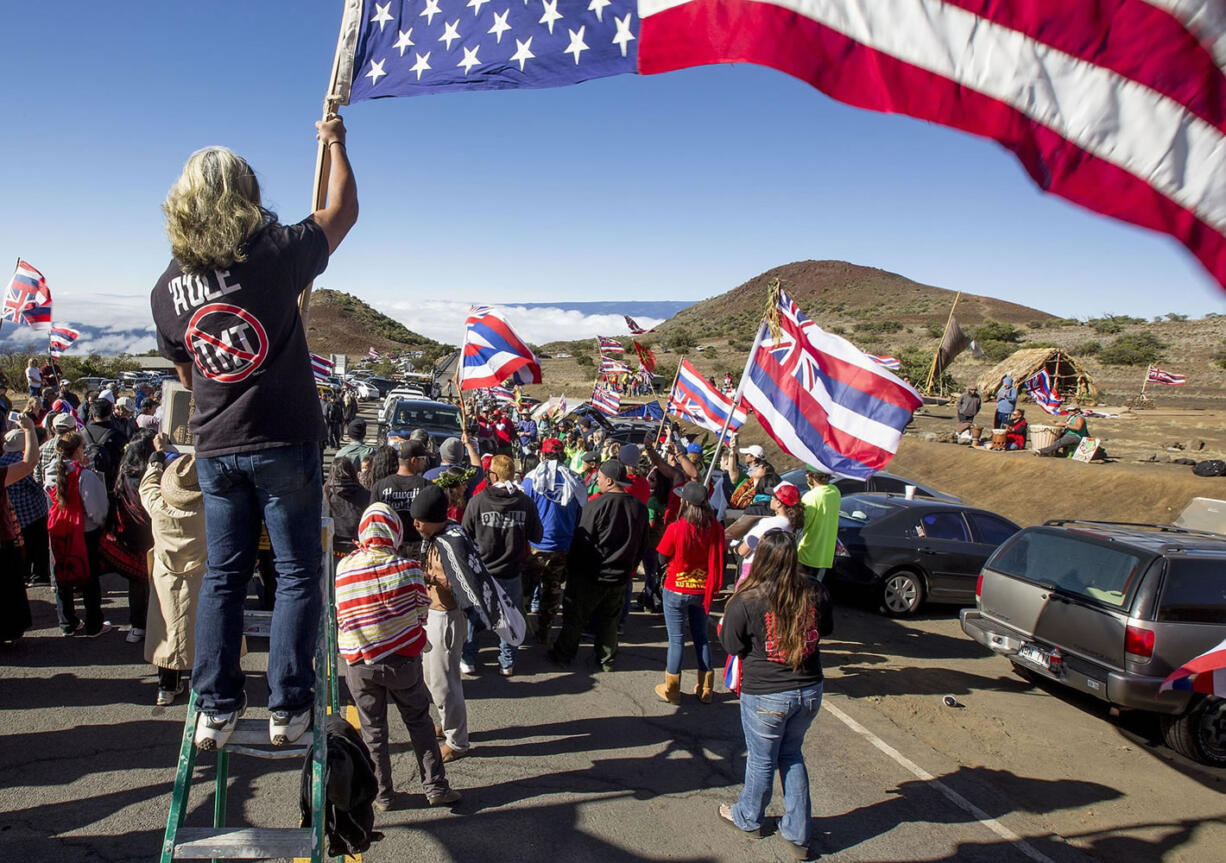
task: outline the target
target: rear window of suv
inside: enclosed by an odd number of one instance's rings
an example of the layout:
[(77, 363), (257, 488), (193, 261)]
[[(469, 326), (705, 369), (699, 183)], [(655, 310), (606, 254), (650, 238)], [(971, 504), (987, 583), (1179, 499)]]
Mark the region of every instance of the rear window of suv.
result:
[(1128, 606), (1150, 558), (1123, 549), (1085, 540), (1074, 535), (1039, 531), (1023, 531), (999, 549), (987, 564), (988, 568), (1037, 584), (1050, 586), (1060, 591), (1116, 607)]
[(1226, 624), (1226, 562), (1221, 559), (1203, 559), (1171, 558), (1169, 562), (1157, 616), (1160, 621), (1209, 623)]

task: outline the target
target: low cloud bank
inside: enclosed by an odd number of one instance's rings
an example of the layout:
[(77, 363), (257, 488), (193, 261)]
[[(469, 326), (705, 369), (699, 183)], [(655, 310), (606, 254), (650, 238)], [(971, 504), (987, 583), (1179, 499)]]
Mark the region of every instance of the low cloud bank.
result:
[[(589, 314), (559, 307), (533, 308), (511, 305), (496, 305), (519, 335), (527, 341), (535, 344), (594, 337), (598, 335), (611, 336), (627, 336), (630, 332), (621, 314)], [(463, 336), (464, 325), (471, 303), (440, 300), (405, 300), (401, 301), (375, 301), (371, 304), (385, 314), (396, 319), (415, 332), (444, 343), (457, 344)], [(643, 327), (649, 329), (661, 323), (662, 319), (636, 316), (636, 321)]]

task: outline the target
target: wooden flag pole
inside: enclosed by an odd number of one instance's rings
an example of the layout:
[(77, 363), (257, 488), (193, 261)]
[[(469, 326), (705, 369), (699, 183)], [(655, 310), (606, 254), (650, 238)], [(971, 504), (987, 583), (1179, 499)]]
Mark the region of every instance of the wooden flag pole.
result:
[(936, 351), (935, 351), (928, 378), (924, 389), (925, 393), (931, 394), (936, 372), (936, 368), (941, 349), (944, 345), (945, 339), (952, 323), (955, 310), (962, 292), (958, 291), (956, 295), (949, 314), (942, 336), (941, 340)]
[[(323, 105), (322, 120), (326, 121), (334, 116), (341, 105), (347, 104), (353, 75), (353, 60), (361, 24), (363, 0), (344, 0), (341, 27), (327, 90)], [(311, 205), (311, 213), (325, 208), (327, 196), (327, 177), (330, 171), (329, 147), (318, 141)], [(299, 296), (299, 311), (305, 333), (309, 320), (310, 301), (313, 285), (311, 281)]]
[(682, 356), (678, 358), (677, 369), (672, 383), (669, 390), (668, 399), (662, 413), (662, 417), (660, 425), (655, 438), (655, 443), (658, 444), (661, 435), (667, 418), (668, 410), (667, 405), (671, 403), (671, 397), (676, 385), (679, 376), (681, 365), (685, 358)]

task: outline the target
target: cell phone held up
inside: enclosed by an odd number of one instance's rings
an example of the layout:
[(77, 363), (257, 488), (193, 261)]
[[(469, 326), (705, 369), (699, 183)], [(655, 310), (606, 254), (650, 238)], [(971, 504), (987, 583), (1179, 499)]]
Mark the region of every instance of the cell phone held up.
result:
[(8, 414), (8, 418), (9, 422), (15, 425), (19, 425), (22, 416), (19, 412), (15, 411), (10, 411)]

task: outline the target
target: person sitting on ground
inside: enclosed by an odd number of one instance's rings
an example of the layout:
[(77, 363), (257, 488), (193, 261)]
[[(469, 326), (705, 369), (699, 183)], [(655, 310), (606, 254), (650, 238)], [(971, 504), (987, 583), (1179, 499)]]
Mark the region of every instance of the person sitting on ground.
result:
[(618, 621), (623, 611), (625, 587), (641, 561), (647, 540), (648, 517), (646, 507), (627, 492), (630, 483), (624, 467), (619, 461), (609, 460), (600, 466), (600, 495), (585, 506), (573, 538), (567, 561), (568, 578), (563, 599), (563, 621), (561, 630), (549, 652), (550, 661), (567, 667), (578, 651), (584, 625), (591, 622), (595, 636), (596, 661), (602, 671), (612, 671), (618, 648)]
[(1005, 445), (1007, 450), (1024, 450), (1027, 444), (1028, 436), (1028, 423), (1025, 418), (1024, 410), (1016, 407), (1010, 414), (1006, 427)]
[(333, 457), (334, 461), (338, 459), (347, 459), (353, 462), (355, 470), (360, 469), (362, 459), (375, 453), (375, 447), (371, 446), (365, 442), (368, 427), (364, 419), (354, 419), (348, 423), (346, 430), (350, 442), (339, 449)]
[(337, 647), (345, 661), (344, 676), (359, 713), (362, 737), (370, 751), (378, 784), (374, 806), (384, 812), (394, 804), (394, 787), (388, 732), (388, 700), (394, 701), (409, 733), (427, 800), (430, 806), (451, 805), (462, 799), (459, 793), (450, 787), (429, 712), (430, 698), (422, 674), (421, 653), (428, 648), (426, 629), (421, 625), (430, 602), (417, 561), (398, 555), (404, 533), (397, 513), (385, 503), (372, 503), (362, 517), (357, 544), (358, 549), (339, 562), (336, 572)]
[(427, 616), (426, 629), (430, 650), (424, 654), (423, 671), (426, 686), (439, 717), (436, 736), (445, 740), (440, 746), (441, 759), (445, 764), (466, 756), (470, 748), (466, 705), (461, 674), (461, 651), (467, 637), (467, 616), (460, 610), (452, 585), (464, 577), (459, 562), (436, 538), (456, 522), (446, 515), (446, 496), (427, 488), (414, 499), (411, 508), (415, 526), (422, 538), (418, 558), (430, 600)]
[(958, 398), (955, 405), (957, 420), (956, 433), (959, 434), (971, 428), (982, 404), (982, 400), (978, 392), (977, 385), (971, 384)]
[(805, 468), (805, 476), (808, 489), (801, 499), (804, 509), (804, 520), (803, 533), (798, 544), (798, 557), (803, 573), (811, 579), (822, 581), (833, 562), (836, 546), (839, 515), (841, 504), (841, 491), (831, 482), (832, 475), (821, 468), (810, 465)]
[(761, 539), (752, 570), (728, 602), (719, 636), (728, 655), (741, 659), (740, 708), (747, 751), (744, 788), (735, 804), (718, 806), (719, 818), (746, 833), (759, 832), (778, 770), (782, 782), (784, 799), (778, 833), (796, 859), (810, 860), (811, 818), (809, 783), (802, 748), (804, 736), (820, 709), (823, 685), (819, 640), (833, 631), (831, 604), (822, 583), (808, 580), (800, 572), (794, 539), (785, 532), (770, 532)]
[(1079, 406), (1071, 405), (1062, 435), (1051, 444), (1036, 451), (1036, 455), (1045, 456), (1065, 455), (1078, 447), (1082, 439), (1089, 436), (1088, 425)]
[[(530, 544), (540, 542), (543, 537), (543, 526), (534, 502), (514, 480), (514, 463), (510, 456), (501, 454), (493, 457), (487, 475), (489, 486), (471, 500), (464, 512), (462, 527), (476, 542), (486, 568), (517, 607), (522, 606), (523, 595), (522, 570), (530, 551)], [(465, 673), (474, 674), (479, 670), (479, 639), (483, 626), (471, 620), (463, 650), (461, 668)], [(501, 676), (511, 676), (514, 671), (516, 645), (501, 640), (499, 646), (499, 663)]]
[(325, 500), (334, 525), (333, 552), (339, 555), (348, 554), (354, 550), (361, 518), (370, 502), (370, 492), (360, 484), (353, 462), (350, 458), (334, 457), (324, 491)]
[(154, 439), (155, 452), (150, 456), (139, 486), (140, 501), (151, 521), (153, 544), (150, 571), (150, 590), (143, 657), (157, 668), (158, 677), (157, 706), (170, 706), (186, 687), (183, 675), (193, 667), (195, 654), (194, 620), (201, 586), (206, 569), (207, 547), (203, 499), (197, 475), (194, 456), (169, 453), (169, 437), (161, 434)]
[(741, 572), (737, 580), (737, 584), (749, 574), (756, 548), (762, 536), (773, 530), (780, 530), (794, 536), (803, 530), (805, 521), (804, 508), (800, 501), (799, 488), (790, 482), (780, 482), (772, 492), (769, 505), (772, 516), (761, 518), (750, 528), (737, 548), (737, 554), (741, 557), (742, 563)]
[(708, 636), (708, 619), (712, 600), (722, 585), (724, 570), (724, 532), (709, 505), (705, 486), (697, 482), (689, 482), (678, 491), (682, 500), (677, 520), (668, 526), (658, 546), (659, 557), (668, 561), (663, 593), (663, 604), (668, 640), (664, 683), (656, 686), (654, 691), (660, 699), (673, 704), (679, 704), (685, 628), (687, 624), (695, 651), (698, 677), (694, 693), (703, 703), (711, 702), (714, 680)]

